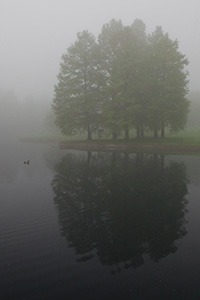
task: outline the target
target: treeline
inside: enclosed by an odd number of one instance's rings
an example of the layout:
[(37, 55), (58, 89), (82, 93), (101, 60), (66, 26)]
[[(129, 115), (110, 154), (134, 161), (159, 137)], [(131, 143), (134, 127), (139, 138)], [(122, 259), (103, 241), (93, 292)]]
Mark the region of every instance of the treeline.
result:
[(121, 21), (112, 20), (104, 25), (97, 39), (94, 35), (86, 31), (77, 34), (77, 40), (70, 46), (62, 57), (59, 74), (52, 105), (56, 115), (56, 124), (65, 135), (72, 135), (86, 131), (88, 140), (92, 139), (92, 134), (97, 133), (98, 135), (111, 134), (115, 140), (123, 131), (125, 139), (129, 139), (129, 131), (135, 128), (137, 138), (144, 137), (145, 132), (152, 131), (154, 138), (164, 137), (166, 127), (173, 133), (185, 128), (189, 107), (189, 101), (185, 98), (188, 92), (187, 67), (188, 59), (178, 50), (178, 41), (170, 39), (168, 34), (163, 32), (162, 28), (158, 26), (153, 33), (147, 35), (144, 23), (140, 20), (136, 19), (131, 26), (124, 26)]
[(189, 127), (196, 128), (200, 127), (200, 117), (199, 119), (200, 111), (200, 91), (191, 91), (188, 96), (188, 97), (191, 102), (190, 108), (190, 112), (188, 116), (187, 126)]
[(30, 96), (23, 100), (19, 99), (12, 90), (0, 90), (0, 134), (1, 138), (14, 138), (12, 137), (20, 138), (25, 136), (42, 135), (46, 135), (50, 133), (55, 132), (53, 125), (54, 115), (52, 115), (49, 99), (45, 96), (34, 98)]

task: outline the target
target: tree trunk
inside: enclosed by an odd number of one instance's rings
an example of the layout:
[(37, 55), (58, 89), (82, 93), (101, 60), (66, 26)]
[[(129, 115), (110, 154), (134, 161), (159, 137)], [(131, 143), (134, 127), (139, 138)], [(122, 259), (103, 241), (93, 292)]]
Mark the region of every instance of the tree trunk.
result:
[(123, 129), (125, 130), (125, 140), (129, 140), (129, 129), (127, 128)]
[(88, 137), (87, 138), (88, 141), (92, 140), (92, 135), (90, 125), (88, 125), (87, 130)]
[(117, 134), (118, 133), (114, 132), (112, 134), (112, 139), (115, 140), (117, 139)]
[(140, 137), (140, 130), (138, 125), (136, 128), (136, 138), (139, 139)]
[(156, 129), (154, 129), (154, 138), (157, 139), (158, 139), (158, 133)]
[(145, 137), (144, 134), (144, 129), (142, 124), (141, 127), (141, 137), (144, 138)]
[(161, 131), (161, 138), (165, 138), (165, 128), (163, 124)]

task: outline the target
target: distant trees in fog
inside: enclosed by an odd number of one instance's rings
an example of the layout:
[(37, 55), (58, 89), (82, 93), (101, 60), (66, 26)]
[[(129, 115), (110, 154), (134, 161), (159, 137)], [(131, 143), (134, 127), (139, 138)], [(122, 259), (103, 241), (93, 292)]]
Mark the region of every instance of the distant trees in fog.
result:
[(7, 90), (0, 90), (0, 134), (1, 138), (7, 138), (20, 137), (32, 135), (44, 135), (50, 132), (55, 132), (55, 129), (53, 125), (55, 117), (51, 109), (50, 104), (45, 97), (41, 97), (37, 99), (30, 96), (23, 101), (18, 99), (13, 91)]
[(114, 139), (123, 131), (126, 139), (128, 139), (130, 129), (135, 128), (137, 137), (143, 137), (146, 131), (152, 131), (155, 138), (165, 136), (165, 127), (174, 132), (183, 129), (186, 123), (189, 109), (189, 102), (185, 97), (188, 92), (187, 84), (188, 84), (186, 67), (188, 62), (185, 56), (179, 52), (177, 40), (173, 41), (169, 38), (168, 34), (163, 32), (162, 28), (158, 26), (152, 34), (146, 35), (145, 24), (140, 20), (136, 19), (131, 26), (124, 26), (121, 21), (117, 21), (113, 19), (107, 24), (103, 25), (102, 30), (97, 39), (88, 30), (77, 34), (77, 40), (70, 46), (62, 57), (53, 103), (53, 107), (56, 117), (56, 124), (65, 135), (72, 135), (83, 131), (87, 131), (88, 141), (92, 138), (92, 133), (104, 134), (111, 133)]

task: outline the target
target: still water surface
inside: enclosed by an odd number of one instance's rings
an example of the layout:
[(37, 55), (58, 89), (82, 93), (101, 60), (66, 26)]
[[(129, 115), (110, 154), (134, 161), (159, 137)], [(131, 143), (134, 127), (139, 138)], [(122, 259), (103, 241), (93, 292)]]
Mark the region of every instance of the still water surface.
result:
[[(19, 143), (5, 143), (1, 146), (0, 161), (0, 286), (0, 299), (26, 300), (77, 299), (134, 299), (138, 300), (155, 299), (200, 299), (200, 198), (200, 156), (109, 152), (95, 152), (60, 150), (58, 145)], [(30, 159), (30, 166), (23, 163), (26, 159)]]

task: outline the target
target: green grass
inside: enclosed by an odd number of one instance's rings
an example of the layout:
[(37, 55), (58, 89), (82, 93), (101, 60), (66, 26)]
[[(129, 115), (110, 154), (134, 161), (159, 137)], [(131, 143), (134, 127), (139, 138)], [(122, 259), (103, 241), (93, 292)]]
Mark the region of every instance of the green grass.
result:
[(148, 145), (151, 146), (178, 146), (200, 146), (200, 138), (187, 137), (183, 138), (179, 137), (167, 137), (164, 139), (154, 139), (147, 137), (146, 138), (140, 139), (131, 139), (126, 141), (123, 139), (119, 139), (115, 141), (114, 141), (110, 139), (103, 139), (99, 140), (93, 139), (92, 141), (82, 140), (75, 140), (77, 141), (69, 140), (63, 140), (63, 142), (70, 143), (78, 143), (97, 144), (103, 144), (101, 145), (112, 144), (120, 145), (122, 144), (142, 146)]
[(36, 142), (54, 142), (52, 141), (71, 143), (102, 144), (100, 145), (113, 144), (120, 145), (122, 144), (143, 146), (147, 145), (156, 146), (189, 146), (193, 147), (198, 146), (200, 147), (200, 127), (188, 127), (183, 131), (173, 135), (169, 134), (171, 133), (166, 133), (166, 137), (163, 139), (152, 139), (152, 133), (147, 133), (145, 138), (139, 139), (135, 139), (135, 132), (133, 131), (130, 132), (130, 140), (126, 140), (121, 136), (115, 141), (110, 138), (112, 137), (102, 138), (100, 139), (94, 136), (92, 141), (87, 141), (86, 135), (82, 135), (70, 136), (67, 137), (62, 135), (56, 136), (39, 136), (25, 137), (24, 140)]
[(168, 132), (166, 133), (166, 137), (163, 139), (156, 139), (152, 138), (152, 133), (147, 133), (145, 138), (140, 139), (136, 139), (135, 136), (135, 132), (131, 132), (130, 135), (130, 140), (126, 140), (122, 137), (119, 138), (115, 141), (111, 139), (111, 137), (99, 139), (98, 138), (94, 136), (93, 140), (92, 141), (88, 141), (86, 140), (86, 136), (76, 136), (72, 138), (68, 137), (69, 138), (64, 138), (62, 141), (77, 143), (85, 143), (100, 144), (105, 145), (109, 143), (110, 144), (118, 144), (139, 145), (143, 146), (147, 145), (164, 146), (199, 146), (200, 148), (200, 128), (198, 127), (190, 127), (178, 133), (174, 134), (173, 135)]

